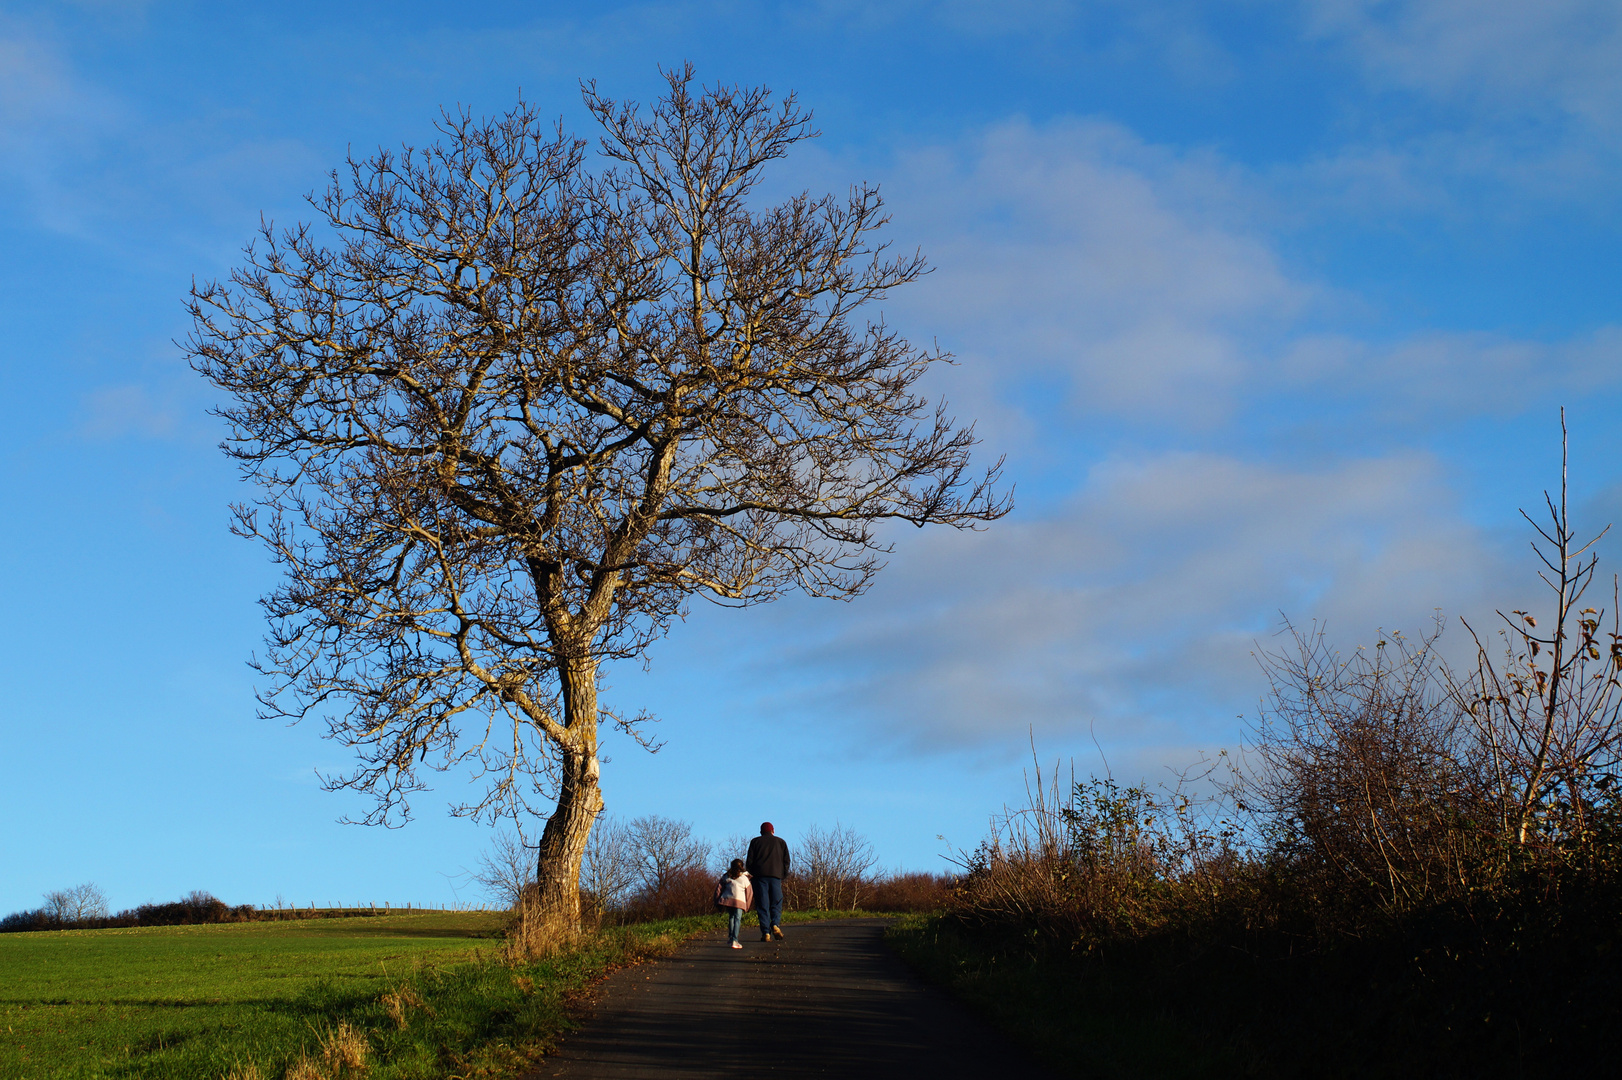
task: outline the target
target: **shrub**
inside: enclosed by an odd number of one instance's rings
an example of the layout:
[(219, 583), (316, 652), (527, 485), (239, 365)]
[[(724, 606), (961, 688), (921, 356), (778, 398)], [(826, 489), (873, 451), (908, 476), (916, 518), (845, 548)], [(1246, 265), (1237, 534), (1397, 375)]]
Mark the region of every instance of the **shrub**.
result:
[(992, 834), (961, 861), (966, 872), (951, 895), (950, 917), (965, 925), (1012, 935), (1066, 951), (1089, 951), (1112, 939), (1135, 938), (1173, 926), (1211, 920), (1215, 911), (1250, 889), (1261, 865), (1237, 846), (1238, 828), (1220, 817), (1221, 804), (1201, 804), (1179, 789), (1159, 794), (1142, 787), (1122, 788), (1109, 778), (1074, 783), (1063, 793), (1055, 778), (1044, 782), (1039, 769), (1024, 807), (1007, 811), (995, 822)]
[(230, 907), (206, 891), (196, 890), (176, 901), (162, 904), (146, 904), (120, 914), (120, 919), (133, 916), (133, 925), (150, 926), (184, 925), (249, 921), (257, 914), (252, 905)]
[(1252, 732), (1252, 770), (1235, 792), (1268, 841), (1268, 857), (1314, 897), (1315, 918), (1328, 930), (1347, 931), (1438, 903), (1469, 898), (1501, 874), (1503, 807), (1495, 806), (1488, 760), (1448, 685), (1433, 648), (1439, 630), (1414, 646), (1399, 634), (1382, 634), (1377, 646), (1344, 659), (1325, 644), (1321, 630), (1307, 635), (1289, 626), (1293, 647), (1261, 658), (1271, 688)]
[(639, 922), (713, 913), (716, 909), (713, 902), (716, 880), (708, 871), (700, 867), (688, 867), (669, 871), (661, 884), (646, 886), (633, 895), (625, 908), (626, 921)]
[(959, 879), (955, 875), (920, 872), (907, 872), (878, 877), (867, 886), (862, 898), (862, 906), (871, 911), (916, 913), (942, 910), (951, 903)]

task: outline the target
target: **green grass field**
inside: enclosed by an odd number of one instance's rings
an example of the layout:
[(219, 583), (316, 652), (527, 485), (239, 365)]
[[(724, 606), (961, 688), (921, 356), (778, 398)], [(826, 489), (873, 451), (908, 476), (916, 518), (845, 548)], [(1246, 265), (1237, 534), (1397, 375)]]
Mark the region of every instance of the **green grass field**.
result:
[[(564, 955), (518, 968), (499, 962), (503, 913), (446, 913), (0, 935), (0, 1080), (60, 1078), (174, 1078), (178, 1080), (279, 1080), (303, 1058), (319, 1058), (322, 1039), (343, 1024), (359, 1031), (367, 1046), (367, 1080), (516, 1076), (569, 1027), (570, 997), (616, 966), (661, 954), (694, 934), (724, 926), (721, 916), (700, 916), (605, 930)], [(857, 913), (786, 913), (785, 923)], [(332, 1080), (342, 1071), (323, 1066)]]
[(402, 982), (495, 950), (502, 917), (494, 914), (450, 913), (339, 919), (0, 935), (0, 1075), (7, 1077), (223, 1076), (233, 1065), (254, 1061), (268, 1072), (334, 1014), (345, 1014)]
[(371, 1080), (509, 1074), (567, 1027), (567, 997), (610, 967), (649, 955), (717, 922), (715, 918), (679, 920), (600, 934), (572, 953), (518, 969), (497, 962), (503, 916), (489, 913), (429, 913), (360, 918), (0, 935), (0, 1078), (215, 1078), (233, 1075), (277, 1080), (302, 1056), (318, 1056), (322, 1036), (347, 1023), (366, 1038)]

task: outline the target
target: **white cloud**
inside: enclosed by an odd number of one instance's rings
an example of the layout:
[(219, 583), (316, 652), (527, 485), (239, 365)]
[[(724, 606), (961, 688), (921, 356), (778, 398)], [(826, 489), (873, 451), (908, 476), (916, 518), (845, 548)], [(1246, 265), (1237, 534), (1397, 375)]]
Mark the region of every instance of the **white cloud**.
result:
[(1522, 413), (1531, 403), (1574, 398), (1622, 385), (1622, 328), (1611, 326), (1577, 338), (1548, 343), (1488, 333), (1428, 332), (1383, 345), (1342, 335), (1305, 336), (1295, 341), (1279, 365), (1283, 378), (1304, 388), (1363, 405), (1370, 413), (1386, 420), (1423, 421), (1442, 416)]
[(1342, 48), (1375, 97), (1362, 105), (1343, 92), (1343, 124), (1349, 132), (1340, 145), (1308, 161), (1282, 164), (1275, 172), (1296, 199), (1363, 212), (1435, 213), (1513, 218), (1548, 202), (1610, 207), (1622, 122), (1622, 7), (1605, 0), (1303, 0), (1306, 38)]
[(1425, 630), (1436, 608), (1473, 609), (1498, 569), (1491, 546), (1457, 514), (1440, 465), (1425, 455), (1393, 455), (1304, 470), (1204, 452), (1115, 459), (1094, 469), (1064, 515), (1043, 521), (1004, 522), (982, 534), (931, 536), (910, 549), (873, 593), (836, 620), (833, 636), (793, 660), (818, 676), (804, 696), (893, 742), (919, 750), (1021, 743), (1028, 728), (1042, 740), (1072, 738), (1094, 724), (1104, 740), (1163, 746), (1232, 741), (1234, 714), (1253, 705), (1261, 684), (1252, 653), (1259, 638), (1267, 646), (1283, 612), (1302, 623), (1319, 618), (1352, 645), (1383, 627)]
[[(1278, 628), (1281, 611), (1300, 623), (1324, 619), (1341, 645), (1371, 642), (1378, 627), (1424, 632), (1436, 612), (1476, 612), (1525, 589), (1482, 519), (1502, 518), (1514, 506), (1460, 506), (1460, 475), (1480, 464), (1411, 449), (1435, 444), (1437, 425), (1470, 417), (1510, 417), (1619, 382), (1622, 330), (1615, 326), (1548, 342), (1483, 331), (1391, 335), (1367, 302), (1306, 277), (1281, 255), (1275, 177), (1239, 169), (1215, 154), (1158, 148), (1105, 121), (1072, 121), (1041, 126), (1009, 121), (960, 144), (904, 153), (886, 184), (901, 235), (920, 241), (938, 269), (898, 310), (907, 326), (928, 326), (963, 355), (970, 414), (993, 417), (991, 444), (1006, 447), (1023, 423), (1014, 471), (1051, 449), (1043, 496), (1062, 505), (970, 535), (927, 535), (909, 544), (870, 595), (838, 615), (818, 606), (814, 628), (791, 604), (782, 614), (799, 649), (770, 663), (808, 677), (783, 707), (846, 715), (854, 728), (915, 750), (1022, 746), (1025, 732), (1072, 740), (1096, 721), (1101, 739), (1141, 750), (1231, 743), (1262, 687), (1252, 650)], [(1106, 433), (1117, 454), (1092, 468), (1054, 464), (1077, 447), (1076, 429), (1097, 419), (1129, 422), (1137, 449)], [(1011, 387), (1058, 385), (1079, 409), (1020, 408)], [(1446, 200), (1445, 184), (1433, 177), (1405, 198)], [(1396, 154), (1381, 169), (1397, 183), (1415, 181)]]
[(1109, 122), (1075, 121), (1038, 127), (1010, 121), (956, 146), (918, 149), (903, 156), (885, 185), (899, 220), (892, 232), (920, 241), (937, 271), (891, 305), (904, 326), (937, 334), (966, 360), (948, 388), (982, 419), (990, 443), (1021, 452), (1054, 446), (1057, 431), (1035, 427), (1032, 413), (1009, 406), (1021, 386), (1052, 385), (1073, 404), (1070, 416), (1124, 420), (1139, 428), (1221, 439), (1238, 421), (1255, 424), (1258, 401), (1274, 406), (1273, 425), (1323, 414), (1378, 420), (1389, 431), (1419, 434), (1442, 419), (1513, 414), (1616, 384), (1622, 376), (1622, 331), (1617, 326), (1549, 342), (1489, 332), (1426, 331), (1393, 338), (1379, 326), (1379, 313), (1360, 297), (1306, 277), (1278, 253), (1282, 225), (1267, 194), (1273, 179), (1246, 172), (1210, 153), (1181, 153), (1150, 145)]
[(1493, 112), (1526, 115), (1552, 109), (1606, 128), (1622, 122), (1622, 8), (1610, 0), (1350, 0), (1306, 0), (1311, 34), (1347, 41), (1376, 85), (1419, 90), (1440, 98), (1490, 108)]
[(51, 228), (76, 229), (79, 215), (73, 199), (65, 194), (64, 174), (82, 167), (99, 142), (114, 135), (127, 118), (116, 100), (78, 78), (58, 51), (39, 36), (0, 24), (0, 177), (21, 187), (33, 212)]
[(1086, 411), (1212, 423), (1227, 417), (1248, 369), (1247, 349), (1323, 297), (1321, 289), (1288, 276), (1268, 242), (1242, 225), (1249, 195), (1232, 170), (1210, 155), (1180, 155), (1148, 145), (1114, 124), (1077, 120), (1039, 129), (1018, 121), (995, 127), (961, 147), (922, 149), (905, 157), (887, 186), (911, 236), (918, 234), (938, 271), (902, 303), (932, 324), (952, 326), (958, 347), (1009, 372), (1060, 374), (1071, 380), (1075, 399)]

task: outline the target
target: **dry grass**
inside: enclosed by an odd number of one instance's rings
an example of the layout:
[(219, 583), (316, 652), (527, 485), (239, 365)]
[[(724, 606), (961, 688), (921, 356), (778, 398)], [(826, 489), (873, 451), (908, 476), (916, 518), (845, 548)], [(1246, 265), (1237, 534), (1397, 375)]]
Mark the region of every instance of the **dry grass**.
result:
[(395, 989), (387, 992), (381, 996), (380, 1000), (390, 1021), (400, 1030), (408, 1028), (411, 1010), (423, 1010), (427, 1008), (423, 1000), (411, 986), (403, 984)]
[(328, 1076), (317, 1062), (305, 1055), (301, 1055), (288, 1066), (284, 1076), (284, 1080), (329, 1080)]
[(370, 1046), (365, 1032), (357, 1029), (346, 1022), (340, 1023), (319, 1036), (321, 1056), (333, 1076), (339, 1076), (365, 1071)]
[(223, 1080), (264, 1080), (264, 1076), (258, 1065), (250, 1061), (250, 1062), (235, 1064), (225, 1075)]
[(1252, 889), (1258, 864), (1234, 846), (1234, 829), (1219, 817), (1220, 805), (1202, 804), (1179, 790), (1157, 793), (1140, 786), (1123, 788), (1106, 778), (1071, 784), (1068, 793), (1038, 769), (1024, 806), (1005, 810), (994, 822), (993, 834), (962, 861), (966, 873), (951, 894), (948, 910), (962, 924), (1035, 935), (1034, 939), (1085, 952), (1102, 941), (1135, 938), (1176, 925), (1191, 926), (1205, 922)]
[[(316, 1058), (302, 1053), (288, 1067), (283, 1080), (340, 1080), (361, 1075), (366, 1071), (370, 1046), (366, 1032), (346, 1022), (339, 1022), (336, 1026), (317, 1032), (318, 1052)], [(420, 1000), (410, 990), (405, 990), (405, 995), (421, 1004)], [(389, 996), (385, 994), (385, 1008)]]
[(502, 953), (502, 960), (509, 965), (520, 965), (552, 957), (577, 944), (581, 940), (582, 933), (571, 912), (568, 917), (550, 917), (538, 900), (535, 888), (532, 884), (517, 908)]

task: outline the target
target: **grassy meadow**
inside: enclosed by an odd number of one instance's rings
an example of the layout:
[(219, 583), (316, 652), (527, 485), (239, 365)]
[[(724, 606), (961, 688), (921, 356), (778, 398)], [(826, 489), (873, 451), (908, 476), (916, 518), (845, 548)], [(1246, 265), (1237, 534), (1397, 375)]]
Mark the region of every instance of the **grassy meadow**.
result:
[(362, 1060), (372, 1080), (446, 1076), (504, 1075), (523, 1065), (567, 1026), (566, 999), (607, 969), (661, 951), (716, 919), (682, 919), (602, 932), (571, 953), (517, 968), (500, 962), (502, 913), (446, 912), (292, 921), (0, 934), (0, 1075), (9, 1078), (211, 1078), (315, 1080), (359, 1073)]

